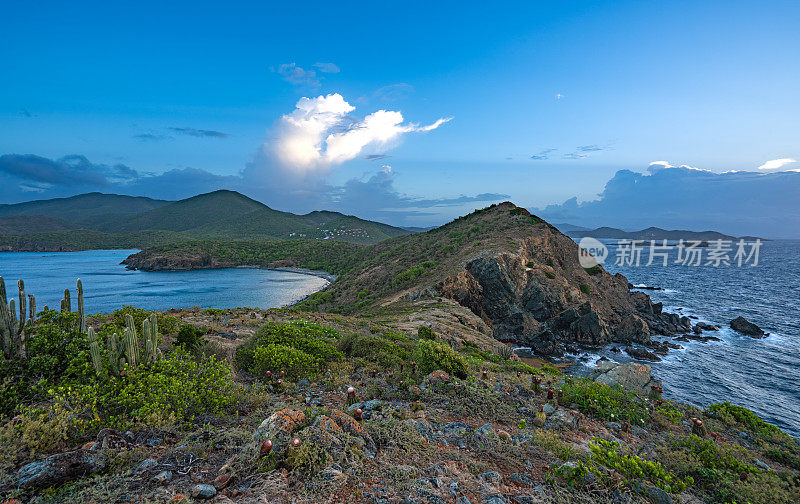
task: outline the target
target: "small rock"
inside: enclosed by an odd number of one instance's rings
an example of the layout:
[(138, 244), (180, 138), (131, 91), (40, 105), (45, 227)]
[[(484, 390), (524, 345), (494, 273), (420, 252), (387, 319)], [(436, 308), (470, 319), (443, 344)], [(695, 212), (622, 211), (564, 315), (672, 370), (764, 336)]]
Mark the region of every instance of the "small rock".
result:
[(231, 479), (231, 475), (225, 474), (221, 474), (215, 478), (213, 484), (216, 490), (221, 490), (225, 488), (229, 484)]
[(499, 486), (502, 482), (502, 476), (496, 471), (491, 471), (478, 475), (478, 478), (485, 482), (494, 486)]
[(192, 497), (200, 499), (210, 499), (216, 496), (217, 492), (216, 488), (212, 485), (206, 484), (198, 484), (193, 486), (190, 493)]
[(518, 473), (512, 473), (506, 478), (520, 486), (533, 486), (533, 482), (528, 476)]
[(158, 465), (158, 461), (152, 458), (147, 458), (141, 462), (134, 468), (134, 472), (138, 474), (154, 469)]
[(757, 458), (755, 460), (755, 464), (761, 469), (767, 471), (771, 469), (769, 465)]
[(465, 496), (461, 496), (456, 500), (456, 504), (472, 504), (470, 500)]
[(545, 415), (549, 415), (555, 412), (557, 408), (553, 404), (549, 403), (545, 403), (543, 406), (542, 412), (546, 413), (545, 414)]
[(484, 500), (485, 504), (507, 504), (507, 502), (503, 497), (502, 495), (490, 495), (492, 496), (487, 496)]
[(172, 480), (173, 476), (172, 472), (168, 470), (164, 470), (156, 474), (152, 479), (153, 482), (163, 485), (167, 483)]

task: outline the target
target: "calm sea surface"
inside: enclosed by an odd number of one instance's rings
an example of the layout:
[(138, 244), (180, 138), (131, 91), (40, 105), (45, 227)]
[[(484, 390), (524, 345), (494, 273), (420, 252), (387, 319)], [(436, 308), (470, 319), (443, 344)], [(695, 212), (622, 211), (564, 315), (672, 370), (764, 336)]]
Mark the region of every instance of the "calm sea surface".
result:
[(0, 253), (0, 276), (4, 277), (8, 297), (17, 297), (17, 279), (22, 278), (25, 282), (26, 292), (35, 295), (40, 311), (45, 305), (58, 309), (65, 287), (71, 290), (74, 310), (76, 299), (76, 279), (82, 279), (85, 296), (85, 308), (88, 313), (108, 312), (125, 305), (161, 311), (170, 308), (206, 307), (221, 308), (248, 307), (271, 308), (291, 304), (328, 285), (327, 280), (316, 276), (291, 272), (244, 268), (179, 272), (147, 272), (126, 270), (120, 262), (136, 250), (102, 250), (96, 251), (51, 253), (13, 252)]
[[(745, 406), (795, 436), (800, 438), (800, 241), (779, 240), (764, 242), (760, 251), (759, 264), (754, 267), (694, 267), (671, 264), (646, 266), (615, 266), (616, 248), (612, 245), (605, 268), (612, 273), (621, 272), (632, 284), (659, 287), (664, 290), (645, 291), (656, 302), (663, 302), (665, 311), (676, 312), (724, 327), (717, 333), (704, 333), (722, 338), (723, 342), (707, 343), (680, 343), (685, 349), (671, 352), (663, 362), (652, 364), (654, 374), (664, 381), (665, 396), (700, 406), (727, 401)], [(740, 315), (755, 323), (771, 335), (765, 339), (753, 339), (735, 332), (729, 328), (730, 321)], [(600, 352), (615, 361), (628, 361), (624, 353)]]

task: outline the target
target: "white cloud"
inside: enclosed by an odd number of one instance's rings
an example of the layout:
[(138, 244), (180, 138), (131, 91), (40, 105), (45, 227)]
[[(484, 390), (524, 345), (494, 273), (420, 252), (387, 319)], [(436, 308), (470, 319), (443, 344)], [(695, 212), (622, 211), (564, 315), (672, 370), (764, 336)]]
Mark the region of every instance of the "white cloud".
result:
[(292, 113), (282, 116), (277, 125), (277, 137), (273, 143), (264, 145), (266, 153), (272, 153), (279, 163), (286, 171), (300, 175), (314, 173), (327, 174), (333, 166), (356, 158), (367, 148), (381, 148), (381, 152), (406, 133), (431, 131), (452, 119), (440, 119), (430, 125), (422, 126), (415, 123), (405, 123), (402, 113), (398, 111), (379, 110), (361, 119), (349, 115), (356, 109), (339, 94), (330, 94), (313, 98), (301, 98)]
[(654, 161), (649, 164), (647, 171), (653, 173), (659, 170), (670, 168), (675, 168), (667, 161)]
[(293, 62), (282, 64), (278, 67), (277, 72), (286, 81), (298, 86), (304, 86), (317, 87), (320, 85), (320, 81), (317, 77), (315, 71), (311, 70), (304, 70)]
[(316, 62), (313, 66), (317, 68), (320, 72), (327, 73), (340, 73), (340, 68), (336, 64), (329, 62)]
[[(779, 169), (788, 164), (791, 164), (797, 162), (795, 159), (787, 158), (778, 159), (770, 160), (759, 166), (757, 169), (762, 170), (775, 170)], [(799, 169), (789, 170), (790, 171), (800, 171)]]

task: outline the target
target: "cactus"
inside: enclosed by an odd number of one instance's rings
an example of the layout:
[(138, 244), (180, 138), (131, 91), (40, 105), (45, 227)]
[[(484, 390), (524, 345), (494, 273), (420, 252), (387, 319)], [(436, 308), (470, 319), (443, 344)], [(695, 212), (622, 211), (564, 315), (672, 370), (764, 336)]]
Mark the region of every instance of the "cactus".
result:
[(149, 320), (146, 319), (143, 323), (143, 335), (145, 339), (145, 363), (150, 365), (161, 359), (162, 355), (160, 350), (158, 348), (158, 326), (156, 314), (151, 314)]
[(70, 293), (68, 289), (64, 289), (64, 298), (62, 299), (61, 306), (61, 312), (71, 312), (71, 304)]
[(28, 294), (29, 304), (29, 315), (28, 326), (32, 325), (36, 317), (37, 312), (36, 307), (36, 297), (32, 294)]
[(139, 361), (138, 356), (138, 336), (135, 330), (128, 327), (126, 327), (123, 333), (124, 337), (125, 357), (130, 367), (134, 368), (137, 367)]
[(78, 279), (77, 282), (78, 308), (80, 329), (81, 334), (86, 332), (86, 327), (84, 307), (84, 296), (83, 292), (82, 283), (80, 279)]
[(108, 353), (111, 372), (116, 375), (120, 375), (124, 369), (124, 366), (126, 361), (124, 353), (123, 344), (116, 332), (108, 338)]
[(2, 340), (2, 346), (3, 354), (7, 359), (15, 356), (20, 357), (24, 355), (24, 333), (26, 325), (27, 311), (27, 297), (25, 293), (24, 283), (22, 280), (18, 280), (19, 296), (19, 310), (17, 310), (17, 303), (14, 299), (8, 300), (7, 299), (4, 281), (0, 276), (0, 337)]
[(92, 327), (88, 327), (88, 337), (91, 355), (93, 366), (97, 374), (100, 375), (102, 374), (102, 363), (100, 353), (100, 349), (98, 340)]

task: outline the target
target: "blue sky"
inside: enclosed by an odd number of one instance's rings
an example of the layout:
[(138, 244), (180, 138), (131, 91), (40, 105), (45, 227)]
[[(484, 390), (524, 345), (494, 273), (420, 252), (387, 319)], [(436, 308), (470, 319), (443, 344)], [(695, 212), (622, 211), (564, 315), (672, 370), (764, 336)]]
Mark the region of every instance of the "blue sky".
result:
[[(238, 189), (276, 208), (300, 212), (327, 207), (412, 226), (435, 224), (500, 198), (536, 209), (577, 197), (578, 202), (595, 200), (619, 169), (645, 173), (653, 160), (718, 172), (755, 171), (767, 161), (800, 159), (800, 34), (798, 2), (529, 2), (512, 3), (414, 2), (385, 7), (375, 2), (178, 2), (111, 5), (107, 2), (4, 2), (0, 9), (0, 167), (8, 182), (0, 191), (0, 202), (14, 202), (93, 189), (177, 198), (219, 185)], [(286, 126), (299, 100), (339, 94), (347, 105), (321, 137), (320, 157), (299, 168), (279, 148), (297, 137)], [(369, 137), (366, 145), (345, 138), (347, 153), (335, 159), (325, 155), (327, 134), (360, 130)], [(365, 118), (380, 110), (402, 113), (402, 122), (367, 128)], [(94, 170), (105, 174), (105, 186), (94, 187), (67, 179)], [(800, 168), (800, 163), (787, 161), (764, 173)], [(131, 169), (136, 175), (118, 175), (116, 164)], [(39, 176), (46, 164), (55, 176)]]

